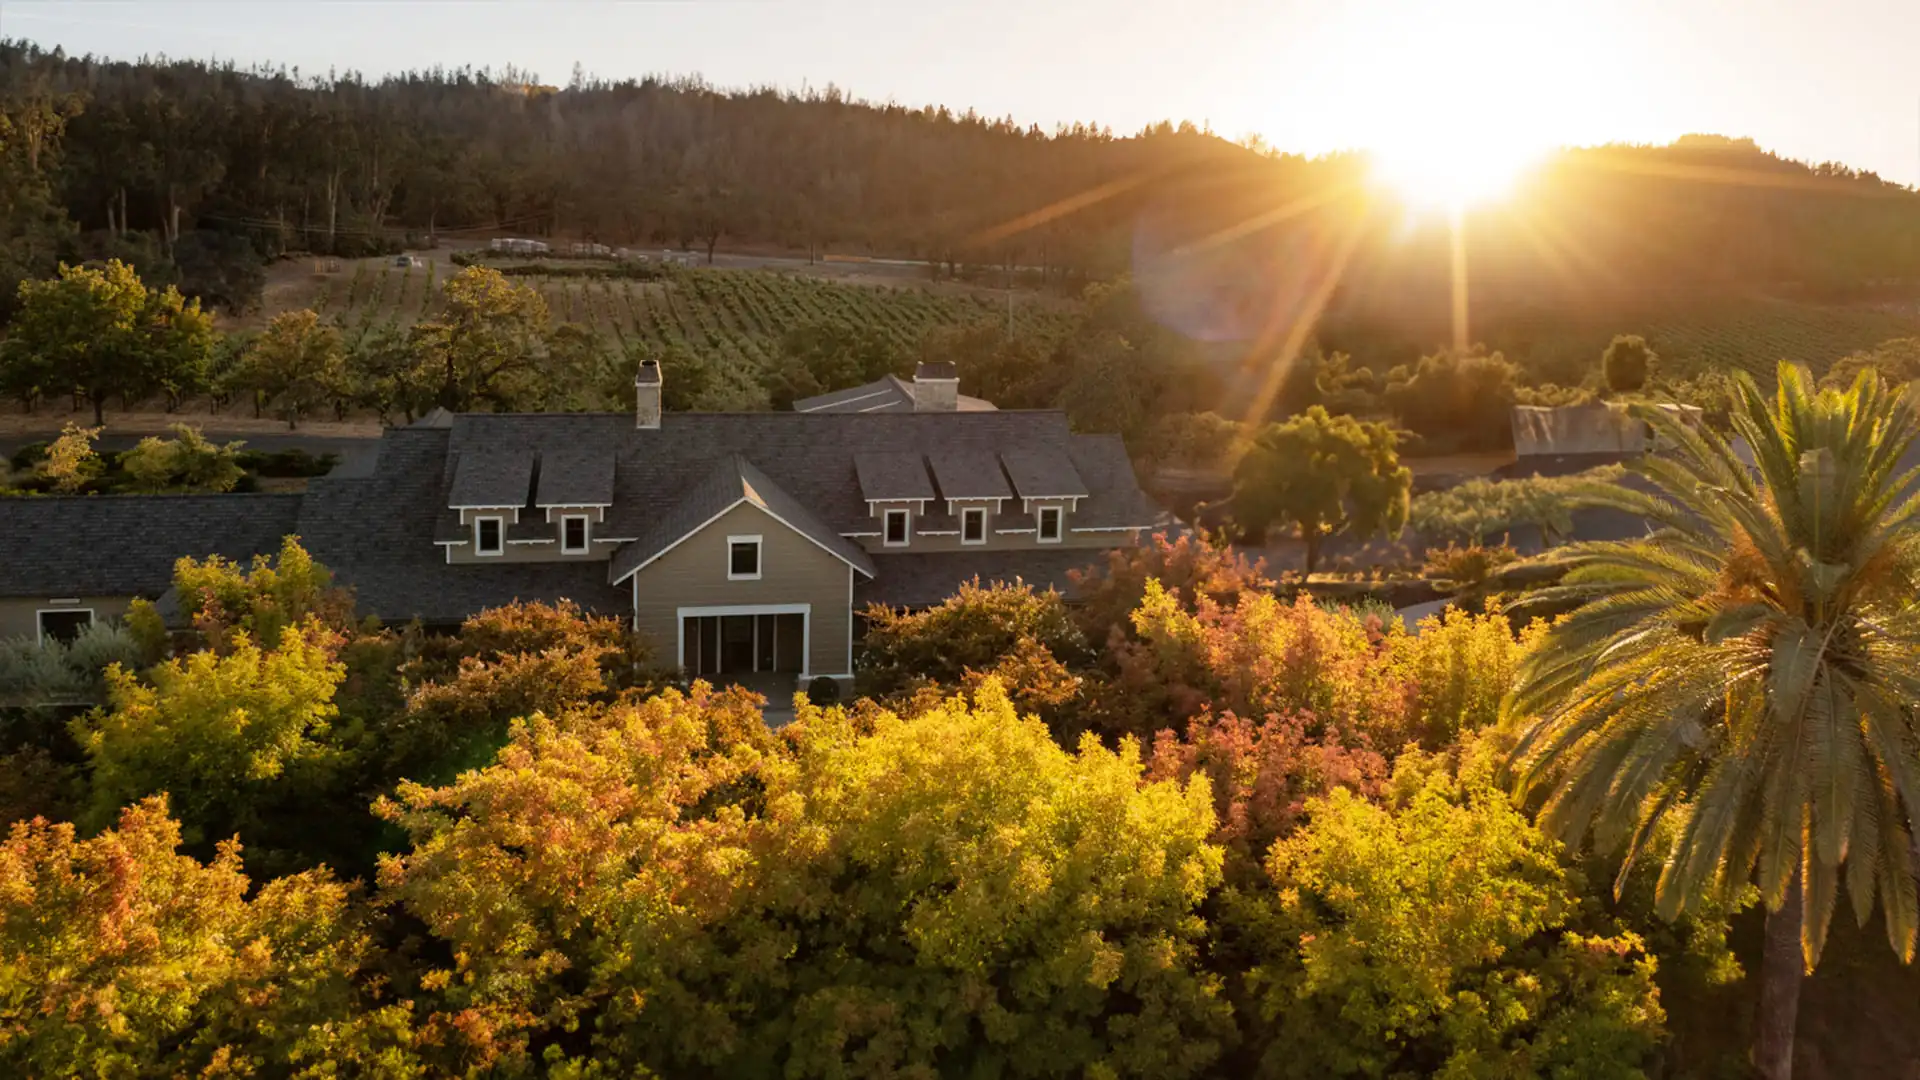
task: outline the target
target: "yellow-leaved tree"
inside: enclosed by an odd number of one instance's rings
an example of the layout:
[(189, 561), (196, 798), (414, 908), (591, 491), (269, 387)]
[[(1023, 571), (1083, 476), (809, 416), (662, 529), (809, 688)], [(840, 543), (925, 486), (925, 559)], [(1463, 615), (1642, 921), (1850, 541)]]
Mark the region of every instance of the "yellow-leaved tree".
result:
[(439, 789), (407, 784), (380, 811), (406, 831), (412, 849), (383, 862), (381, 888), (446, 943), (454, 965), (427, 978), (444, 990), (443, 1014), (429, 1024), (470, 1061), (513, 1066), (566, 1030), (566, 1054), (611, 1070), (803, 1077), (886, 1074), (1195, 1076), (1215, 1061), (1231, 1032), (1230, 1010), (1196, 954), (1205, 930), (1198, 908), (1222, 874), (1206, 782), (1144, 781), (1136, 746), (1110, 751), (1091, 738), (1069, 753), (988, 681), (971, 703), (956, 698), (908, 718), (870, 706), (855, 714), (803, 706), (788, 738), (768, 734), (749, 698), (705, 689), (522, 723), (496, 764)]

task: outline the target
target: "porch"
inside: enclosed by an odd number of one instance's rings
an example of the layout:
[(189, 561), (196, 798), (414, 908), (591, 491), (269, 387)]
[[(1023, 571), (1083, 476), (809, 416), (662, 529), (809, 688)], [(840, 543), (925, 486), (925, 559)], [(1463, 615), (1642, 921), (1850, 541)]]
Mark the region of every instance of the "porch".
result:
[(808, 676), (810, 617), (806, 606), (767, 605), (754, 607), (710, 608), (679, 608), (679, 664), (689, 675), (715, 682), (738, 682), (746, 685), (776, 687), (789, 685)]

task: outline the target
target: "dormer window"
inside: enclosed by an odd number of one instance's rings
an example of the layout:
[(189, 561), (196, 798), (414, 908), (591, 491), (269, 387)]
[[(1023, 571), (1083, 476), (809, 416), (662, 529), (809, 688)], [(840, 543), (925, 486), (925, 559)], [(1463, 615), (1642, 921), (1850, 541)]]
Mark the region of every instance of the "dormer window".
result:
[(475, 517), (473, 521), (475, 555), (482, 556), (499, 556), (504, 552), (503, 518), (496, 516)]
[(1056, 506), (1048, 506), (1039, 508), (1037, 519), (1037, 538), (1039, 543), (1059, 543), (1062, 537), (1063, 525), (1063, 509)]
[(883, 545), (889, 547), (905, 546), (910, 542), (911, 528), (911, 512), (906, 509), (889, 509), (885, 511)]
[(567, 554), (583, 554), (589, 551), (589, 538), (590, 518), (586, 515), (569, 514), (561, 516), (561, 551)]
[(971, 545), (984, 544), (986, 540), (986, 509), (978, 507), (970, 507), (962, 510), (961, 527), (961, 543)]

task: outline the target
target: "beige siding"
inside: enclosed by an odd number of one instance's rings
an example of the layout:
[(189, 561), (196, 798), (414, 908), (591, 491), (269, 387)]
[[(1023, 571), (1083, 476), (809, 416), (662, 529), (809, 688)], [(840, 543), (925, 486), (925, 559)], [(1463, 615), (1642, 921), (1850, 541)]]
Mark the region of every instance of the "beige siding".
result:
[[(764, 605), (810, 605), (808, 675), (838, 675), (850, 673), (851, 571), (845, 562), (754, 506), (743, 504), (722, 515), (641, 570), (635, 577), (636, 628), (653, 640), (660, 655), (677, 662), (680, 608), (747, 607)], [(728, 580), (728, 539), (730, 535), (759, 535), (762, 539), (760, 580)]]
[(521, 511), (512, 508), (496, 509), (489, 508), (483, 509), (464, 508), (459, 511), (462, 527), (470, 531), (472, 523), (478, 517), (501, 517), (504, 523), (510, 526), (520, 520)]
[(79, 597), (77, 602), (64, 602), (74, 598), (60, 597), (61, 603), (52, 603), (53, 598), (0, 598), (0, 639), (16, 637), (37, 637), (38, 631), (37, 612), (42, 609), (54, 609), (92, 608), (96, 622), (123, 617), (132, 602), (132, 597)]
[(1062, 547), (1075, 548), (1105, 548), (1133, 545), (1136, 541), (1132, 532), (1073, 533), (1070, 524), (1060, 543), (1038, 543), (1034, 532), (1002, 534), (993, 531), (994, 523), (990, 514), (988, 535), (986, 544), (961, 544), (959, 535), (923, 536), (916, 532), (906, 547), (885, 547), (879, 537), (857, 537), (852, 539), (870, 552), (877, 554), (905, 554), (964, 551), (1050, 550)]
[(506, 542), (502, 555), (480, 556), (473, 554), (471, 542), (455, 545), (444, 545), (447, 561), (457, 564), (490, 564), (528, 562), (587, 561), (607, 561), (621, 545), (593, 538), (587, 554), (562, 554), (557, 534), (552, 543), (534, 544)]
[[(1034, 500), (1034, 516), (1021, 515), (1022, 500), (1010, 499), (1005, 504), (1008, 514), (994, 514), (991, 503), (962, 503), (957, 505), (987, 506), (987, 538), (985, 544), (963, 544), (957, 528), (960, 519), (956, 515), (949, 519), (944, 516), (945, 503), (937, 500), (930, 507), (953, 523), (951, 535), (924, 535), (920, 530), (921, 519), (916, 515), (910, 542), (905, 547), (884, 545), (884, 516), (880, 509), (875, 509), (873, 531), (879, 535), (850, 538), (868, 551), (877, 554), (903, 554), (920, 552), (1042, 550), (1058, 547), (1079, 548), (1109, 548), (1137, 543), (1136, 533), (1123, 531), (1074, 533), (1075, 515), (1070, 511), (1065, 514), (1062, 539), (1057, 543), (1039, 543), (1035, 530), (1038, 510), (1043, 506), (1067, 506), (1066, 501)], [(996, 530), (1008, 527), (1024, 528), (1025, 532), (1001, 533)]]
[(544, 520), (557, 526), (562, 516), (586, 515), (595, 525), (604, 520), (603, 509), (599, 507), (547, 507), (535, 509), (535, 513), (544, 515)]
[[(461, 544), (443, 545), (446, 561), (457, 564), (515, 563), (569, 561), (607, 561), (621, 544), (616, 538), (603, 539), (598, 509), (555, 509), (550, 511), (537, 509), (521, 512), (521, 524), (516, 526), (510, 511), (462, 511), (461, 516), (467, 539)], [(471, 537), (473, 519), (480, 516), (500, 516), (507, 537), (502, 555), (479, 556), (474, 553)], [(575, 554), (562, 553), (560, 541), (560, 519), (563, 514), (585, 514), (593, 520), (589, 527), (589, 552)], [(543, 537), (550, 539), (548, 543), (516, 543), (510, 538), (514, 532), (527, 532), (529, 526), (535, 526)]]

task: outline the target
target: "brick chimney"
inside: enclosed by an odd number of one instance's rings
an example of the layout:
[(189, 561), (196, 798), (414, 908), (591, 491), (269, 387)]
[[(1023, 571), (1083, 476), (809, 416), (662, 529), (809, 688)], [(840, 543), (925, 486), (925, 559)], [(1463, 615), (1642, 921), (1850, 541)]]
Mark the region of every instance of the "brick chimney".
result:
[(956, 365), (951, 362), (925, 362), (917, 364), (913, 377), (914, 412), (953, 411), (957, 410), (958, 378)]
[(658, 360), (647, 358), (641, 361), (635, 380), (636, 396), (636, 429), (649, 430), (658, 430), (661, 424), (662, 408), (662, 372)]

